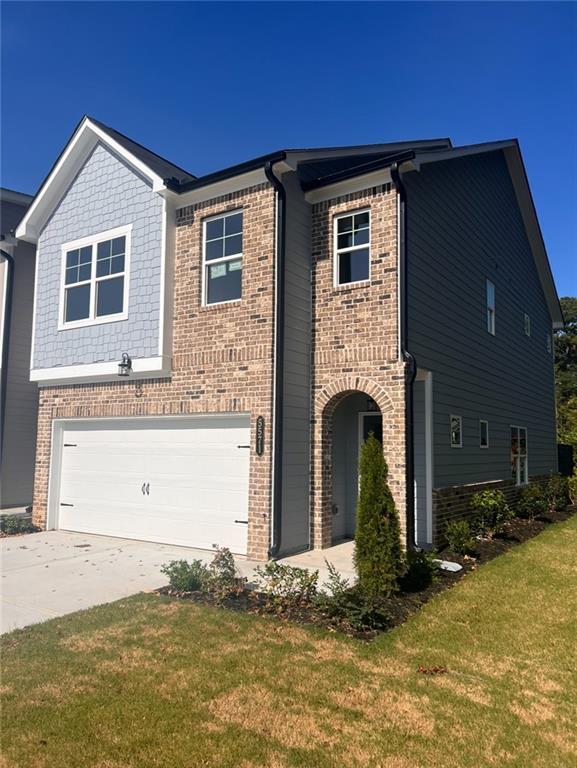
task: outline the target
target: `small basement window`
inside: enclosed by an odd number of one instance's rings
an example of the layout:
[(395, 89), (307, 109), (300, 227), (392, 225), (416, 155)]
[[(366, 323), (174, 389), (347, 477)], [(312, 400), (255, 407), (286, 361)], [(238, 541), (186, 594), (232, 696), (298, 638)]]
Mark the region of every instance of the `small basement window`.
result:
[(62, 279), (59, 321), (59, 330), (126, 319), (128, 306), (128, 263), (130, 248), (131, 226), (107, 231), (100, 234), (68, 243), (62, 246)]
[(234, 211), (207, 219), (203, 222), (203, 304), (208, 305), (223, 303), (240, 300), (242, 293), (243, 245), (243, 211)]
[(511, 475), (517, 485), (523, 485), (528, 483), (528, 455), (527, 432), (526, 428), (517, 426), (511, 426)]
[(370, 211), (366, 210), (336, 217), (334, 222), (335, 286), (344, 285), (362, 282), (370, 280)]
[(489, 422), (486, 420), (479, 420), (479, 430), (480, 448), (489, 448)]
[(450, 443), (452, 448), (461, 448), (463, 444), (462, 439), (462, 417), (457, 415), (450, 415)]

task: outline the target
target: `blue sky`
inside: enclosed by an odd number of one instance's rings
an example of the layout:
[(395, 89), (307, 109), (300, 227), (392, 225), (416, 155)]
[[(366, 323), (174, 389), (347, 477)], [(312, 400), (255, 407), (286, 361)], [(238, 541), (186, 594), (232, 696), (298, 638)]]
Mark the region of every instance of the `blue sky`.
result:
[(34, 193), (82, 115), (89, 113), (197, 175), (279, 148), (336, 145), (450, 136), (455, 145), (515, 137), (519, 138), (559, 293), (577, 294), (577, 3), (303, 3), (184, 3), (3, 2), (2, 7), (2, 186)]

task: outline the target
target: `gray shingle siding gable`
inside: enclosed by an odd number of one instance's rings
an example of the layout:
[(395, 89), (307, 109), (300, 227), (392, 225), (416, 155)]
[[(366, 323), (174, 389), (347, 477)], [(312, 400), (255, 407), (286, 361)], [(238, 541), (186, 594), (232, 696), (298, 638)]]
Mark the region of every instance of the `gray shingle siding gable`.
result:
[[(134, 358), (158, 355), (159, 337), (162, 221), (163, 207), (161, 198), (153, 192), (150, 185), (107, 148), (98, 143), (76, 177), (43, 230), (38, 242), (35, 334), (32, 368), (37, 369), (118, 360), (124, 350)], [(129, 314), (128, 320), (59, 331), (58, 323), (61, 271), (61, 244), (128, 224), (133, 224), (130, 267)]]
[[(553, 360), (546, 347), (546, 334), (551, 332), (551, 321), (503, 154), (498, 153), (423, 166), (419, 173), (410, 173), (405, 177), (408, 194), (408, 300), (409, 304), (408, 345), (419, 367), (433, 371), (434, 444), (434, 487), (510, 478), (510, 424), (528, 427), (529, 473), (534, 475), (557, 471)], [(496, 336), (487, 333), (485, 284), (488, 277), (496, 286)], [(463, 416), (463, 449), (450, 448), (449, 417), (451, 413)], [(479, 448), (479, 419), (489, 420), (489, 449)], [(524, 334), (524, 314), (531, 316), (531, 338)]]

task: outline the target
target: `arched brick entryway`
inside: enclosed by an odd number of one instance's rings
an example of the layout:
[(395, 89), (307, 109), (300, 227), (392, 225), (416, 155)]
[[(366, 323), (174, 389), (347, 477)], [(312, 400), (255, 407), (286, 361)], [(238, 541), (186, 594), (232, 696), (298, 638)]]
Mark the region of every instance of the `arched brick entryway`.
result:
[(311, 485), (312, 521), (312, 539), (314, 548), (325, 548), (331, 546), (332, 540), (333, 446), (333, 417), (338, 406), (349, 396), (354, 393), (363, 394), (375, 401), (381, 412), (383, 421), (383, 449), (390, 471), (391, 488), (396, 501), (404, 506), (404, 460), (399, 459), (400, 451), (404, 457), (404, 419), (395, 407), (390, 395), (384, 388), (369, 378), (349, 376), (334, 381), (315, 396), (313, 412), (312, 449), (312, 481)]

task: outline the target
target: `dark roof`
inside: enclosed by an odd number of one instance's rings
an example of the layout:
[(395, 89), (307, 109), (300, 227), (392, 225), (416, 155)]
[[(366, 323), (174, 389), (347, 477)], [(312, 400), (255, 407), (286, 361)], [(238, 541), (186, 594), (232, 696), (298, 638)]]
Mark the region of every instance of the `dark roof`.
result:
[(14, 231), (23, 217), (33, 198), (32, 196), (2, 187), (0, 190), (0, 234), (2, 238)]
[(90, 121), (100, 128), (127, 150), (139, 159), (155, 173), (164, 180), (170, 179), (174, 179), (181, 183), (186, 183), (195, 179), (195, 176), (136, 142), (92, 117), (87, 116)]

